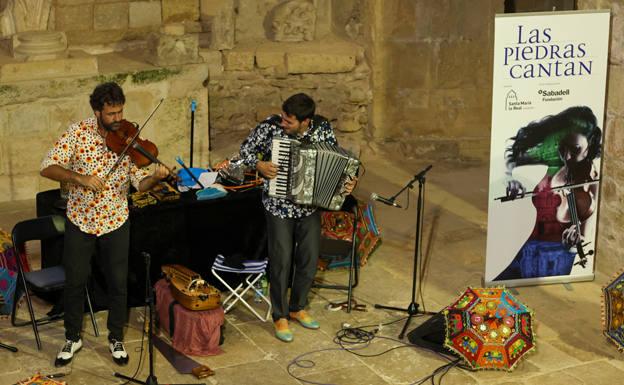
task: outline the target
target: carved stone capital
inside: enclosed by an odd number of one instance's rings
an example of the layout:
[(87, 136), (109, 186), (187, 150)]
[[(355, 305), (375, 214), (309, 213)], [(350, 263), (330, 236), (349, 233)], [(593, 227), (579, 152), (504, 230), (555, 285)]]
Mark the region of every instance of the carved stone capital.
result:
[(291, 0), (280, 4), (273, 8), (267, 17), (270, 28), (269, 37), (274, 41), (292, 42), (305, 41), (309, 41), (314, 40), (316, 19), (316, 8), (311, 2), (304, 0)]

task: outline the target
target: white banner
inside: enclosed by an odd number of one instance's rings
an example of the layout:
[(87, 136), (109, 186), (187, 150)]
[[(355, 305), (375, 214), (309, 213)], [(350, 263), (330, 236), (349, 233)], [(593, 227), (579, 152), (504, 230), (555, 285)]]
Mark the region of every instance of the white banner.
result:
[(608, 56), (610, 14), (608, 10), (591, 12), (567, 12), (496, 15), (495, 31), (488, 227), (485, 279), (486, 284), (522, 285), (552, 282), (566, 282), (593, 279), (601, 154), (604, 122), (605, 91)]

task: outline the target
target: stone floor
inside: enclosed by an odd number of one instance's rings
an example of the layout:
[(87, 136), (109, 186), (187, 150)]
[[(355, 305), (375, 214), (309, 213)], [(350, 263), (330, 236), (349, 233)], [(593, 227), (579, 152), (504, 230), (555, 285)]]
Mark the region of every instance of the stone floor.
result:
[[(211, 367), (217, 374), (202, 381), (208, 384), (413, 384), (447, 362), (439, 356), (396, 339), (404, 323), (402, 313), (373, 309), (375, 303), (405, 308), (410, 302), (415, 228), (416, 194), (412, 191), (408, 209), (399, 209), (376, 204), (377, 221), (383, 232), (383, 243), (362, 270), (360, 285), (354, 290), (357, 301), (368, 305), (368, 312), (347, 312), (326, 310), (327, 302), (345, 300), (344, 293), (326, 289), (314, 290), (310, 298), (310, 311), (322, 322), (320, 331), (308, 331), (294, 324), (295, 341), (287, 344), (274, 339), (272, 324), (257, 321), (246, 310), (239, 308), (228, 314), (222, 355), (195, 359)], [(442, 380), (442, 384), (554, 384), (615, 384), (624, 377), (624, 365), (621, 354), (601, 336), (600, 288), (610, 279), (609, 275), (598, 272), (594, 282), (516, 288), (518, 298), (534, 310), (537, 350), (522, 360), (513, 372), (485, 371), (473, 372), (453, 368)], [(436, 164), (428, 175), (423, 238), (423, 253), (426, 264), (420, 303), (427, 310), (436, 311), (449, 304), (469, 285), (481, 286), (484, 268), (488, 171), (487, 166)], [(129, 367), (118, 368), (112, 362), (107, 351), (104, 335), (96, 339), (85, 316), (85, 345), (71, 367), (60, 370), (53, 367), (53, 358), (63, 341), (62, 323), (41, 327), (43, 348), (38, 352), (30, 328), (12, 328), (7, 320), (0, 320), (0, 341), (17, 346), (19, 353), (0, 350), (0, 383), (11, 384), (36, 372), (49, 373), (68, 372), (63, 379), (70, 384), (108, 384), (123, 383), (112, 376), (114, 370), (131, 376), (137, 369), (143, 319), (142, 309), (132, 309), (126, 340), (131, 356)], [(362, 157), (366, 169), (356, 194), (366, 200), (372, 191), (390, 196), (427, 164), (412, 159), (390, 161), (391, 157), (378, 149), (366, 148)], [(356, 351), (364, 357), (341, 350), (332, 340), (343, 323), (354, 325), (382, 325), (376, 337), (368, 347)], [(0, 228), (7, 230), (17, 221), (34, 215), (34, 200), (0, 205)], [(200, 383), (194, 377), (177, 373), (158, 352), (155, 356), (155, 370), (159, 383)], [(345, 282), (347, 271), (332, 271), (318, 276), (329, 282)], [(145, 379), (149, 368), (144, 361), (136, 378)], [(101, 329), (105, 328), (106, 312), (98, 312), (97, 317)], [(298, 367), (290, 364), (298, 357), (308, 360)], [(412, 321), (411, 330), (423, 321), (423, 316)], [(48, 307), (39, 302), (37, 307), (42, 314)], [(395, 347), (402, 347), (378, 356), (374, 355)], [(404, 195), (399, 202), (407, 203)], [(27, 316), (23, 307), (21, 317)]]

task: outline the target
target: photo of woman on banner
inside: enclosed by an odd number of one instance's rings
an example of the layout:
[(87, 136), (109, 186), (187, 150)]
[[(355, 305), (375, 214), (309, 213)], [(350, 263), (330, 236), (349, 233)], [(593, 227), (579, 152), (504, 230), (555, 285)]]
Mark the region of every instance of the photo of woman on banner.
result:
[[(594, 239), (589, 239), (595, 232), (600, 153), (602, 133), (592, 110), (584, 105), (569, 108), (555, 115), (550, 115), (520, 128), (505, 153), (508, 179), (505, 200), (531, 198), (536, 210), (535, 224), (529, 237), (509, 264), (494, 280), (499, 281), (526, 278), (569, 275), (575, 264), (585, 268), (587, 256), (592, 254)], [(527, 192), (522, 183), (511, 177), (513, 168), (527, 165), (547, 165), (546, 173), (531, 193)]]

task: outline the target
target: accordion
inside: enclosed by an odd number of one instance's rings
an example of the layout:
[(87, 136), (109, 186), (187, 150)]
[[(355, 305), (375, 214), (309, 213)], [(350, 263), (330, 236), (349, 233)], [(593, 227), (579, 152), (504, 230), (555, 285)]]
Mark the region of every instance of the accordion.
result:
[(326, 143), (303, 144), (296, 140), (284, 138), (274, 138), (272, 145), (272, 162), (278, 165), (278, 171), (277, 176), (269, 181), (269, 196), (288, 199), (298, 204), (315, 206), (331, 210), (339, 210), (344, 202), (345, 196), (343, 189), (345, 182), (356, 175), (360, 162), (352, 153), (340, 147)]

